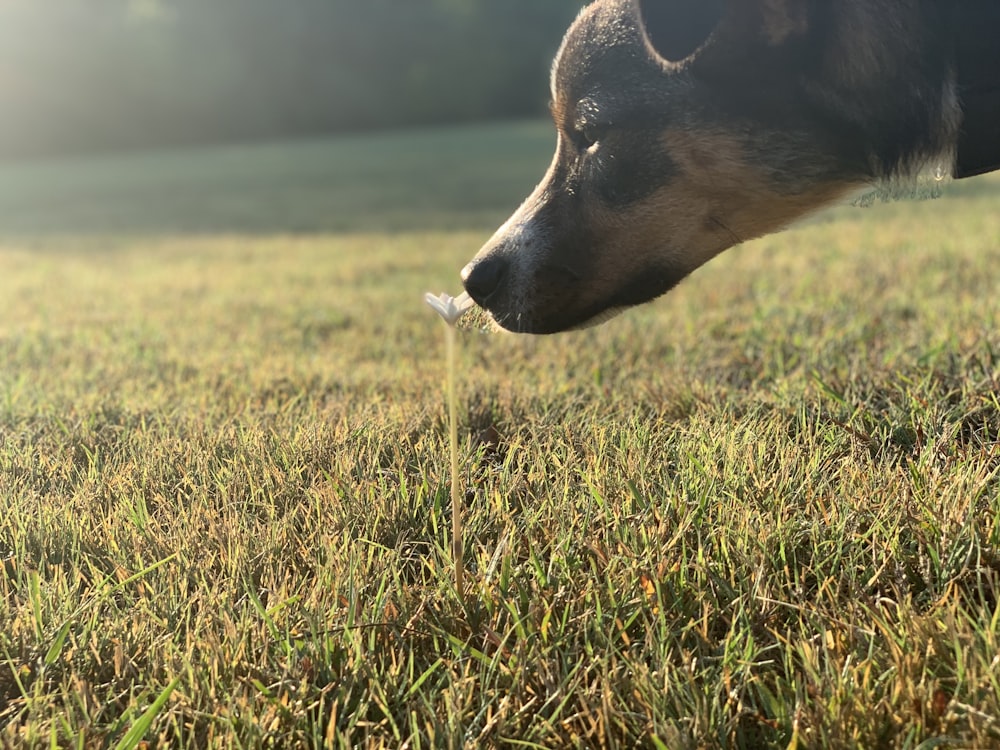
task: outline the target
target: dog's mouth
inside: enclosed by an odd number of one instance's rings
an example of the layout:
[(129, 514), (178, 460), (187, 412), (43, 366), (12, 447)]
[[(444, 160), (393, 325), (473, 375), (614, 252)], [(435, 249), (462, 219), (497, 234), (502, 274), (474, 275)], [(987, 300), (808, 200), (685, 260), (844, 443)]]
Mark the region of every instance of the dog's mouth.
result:
[(520, 296), (520, 301), (513, 300), (507, 295), (495, 294), (481, 304), (491, 317), (496, 325), (505, 330), (521, 334), (552, 334), (586, 326), (587, 320), (593, 316), (578, 311), (575, 302), (575, 295), (563, 292), (558, 299), (543, 300), (537, 297), (528, 297), (530, 303)]
[(499, 328), (513, 333), (522, 334), (544, 335), (581, 330), (598, 326), (619, 315), (634, 305), (619, 305), (602, 309), (594, 313), (587, 312), (579, 313), (572, 310), (559, 311), (553, 315), (538, 316), (526, 311), (486, 309), (493, 321)]
[(632, 307), (648, 302), (667, 292), (688, 274), (674, 270), (657, 268), (637, 273), (612, 292), (603, 291), (598, 285), (588, 286), (576, 278), (563, 276), (559, 284), (534, 282), (532, 291), (520, 294), (513, 290), (498, 291), (478, 303), (487, 311), (498, 326), (513, 333), (534, 334), (552, 334), (598, 326)]

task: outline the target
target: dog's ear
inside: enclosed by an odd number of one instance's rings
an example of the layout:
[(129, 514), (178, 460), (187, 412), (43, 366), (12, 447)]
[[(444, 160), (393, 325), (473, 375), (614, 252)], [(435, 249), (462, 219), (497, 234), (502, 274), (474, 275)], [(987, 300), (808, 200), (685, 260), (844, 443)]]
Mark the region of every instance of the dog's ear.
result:
[(810, 0), (634, 0), (646, 38), (654, 51), (666, 61), (677, 62), (685, 60), (704, 47), (703, 67), (714, 67), (713, 63), (729, 66), (740, 59), (767, 49), (779, 48), (786, 43), (804, 39), (810, 27)]
[(705, 43), (724, 16), (728, 4), (727, 0), (638, 0), (637, 5), (643, 29), (650, 45), (657, 54), (666, 60), (676, 62), (686, 59)]

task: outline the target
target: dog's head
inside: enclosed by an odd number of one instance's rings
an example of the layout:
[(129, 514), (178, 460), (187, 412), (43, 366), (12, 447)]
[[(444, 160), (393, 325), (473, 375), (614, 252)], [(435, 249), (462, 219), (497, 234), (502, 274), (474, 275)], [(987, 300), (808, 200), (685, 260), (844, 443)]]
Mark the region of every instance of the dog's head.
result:
[(800, 0), (599, 0), (583, 11), (564, 38), (552, 70), (552, 115), (559, 134), (555, 156), (542, 182), (461, 273), (467, 291), (502, 327), (516, 332), (551, 333), (599, 322), (620, 309), (655, 299), (725, 248), (776, 229), (839, 196), (860, 182), (866, 165), (845, 155), (842, 129), (824, 121), (801, 98), (803, 67), (821, 63), (811, 45), (808, 4)]

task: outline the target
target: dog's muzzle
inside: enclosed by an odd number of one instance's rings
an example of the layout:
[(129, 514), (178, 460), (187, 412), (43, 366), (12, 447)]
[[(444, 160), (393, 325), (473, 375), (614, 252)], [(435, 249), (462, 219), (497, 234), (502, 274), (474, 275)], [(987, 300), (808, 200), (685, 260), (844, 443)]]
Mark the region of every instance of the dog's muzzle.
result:
[(461, 277), (466, 291), (480, 307), (489, 308), (488, 302), (501, 288), (509, 274), (509, 262), (504, 258), (496, 254), (490, 254), (472, 261), (461, 270)]

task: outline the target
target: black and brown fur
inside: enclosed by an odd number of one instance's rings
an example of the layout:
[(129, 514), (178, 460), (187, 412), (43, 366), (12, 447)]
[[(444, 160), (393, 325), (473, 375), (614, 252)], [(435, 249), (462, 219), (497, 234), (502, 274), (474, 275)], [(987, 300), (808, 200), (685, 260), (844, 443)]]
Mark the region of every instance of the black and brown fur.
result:
[(461, 273), (468, 293), (503, 327), (518, 332), (551, 333), (603, 320), (619, 309), (648, 301), (668, 291), (697, 267), (739, 242), (781, 229), (798, 218), (874, 182), (910, 179), (927, 165), (951, 173), (964, 121), (954, 28), (962, 24), (994, 25), (981, 35), (986, 55), (1000, 36), (999, 0), (598, 0), (584, 10), (565, 36), (552, 70), (552, 113), (559, 136), (554, 159), (540, 185)]

